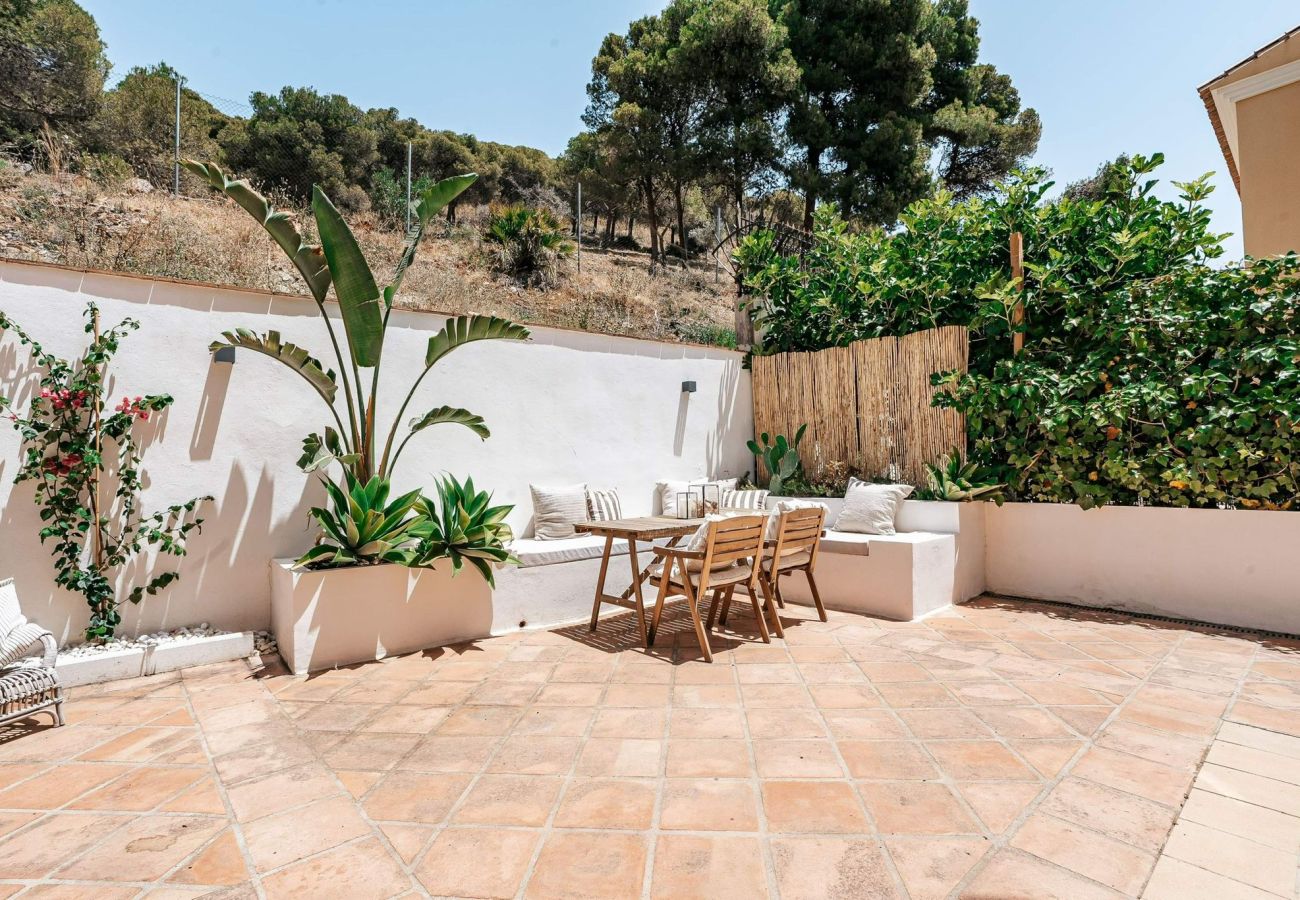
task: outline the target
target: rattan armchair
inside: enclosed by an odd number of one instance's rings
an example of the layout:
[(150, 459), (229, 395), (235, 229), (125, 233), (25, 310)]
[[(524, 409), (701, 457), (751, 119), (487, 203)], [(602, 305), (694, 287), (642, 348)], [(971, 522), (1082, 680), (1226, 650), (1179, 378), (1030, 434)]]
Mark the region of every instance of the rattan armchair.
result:
[[(25, 619), (21, 612), (12, 579), (0, 580), (0, 724), (24, 718), (42, 711), (50, 712), (56, 726), (64, 724), (62, 711), (63, 695), (55, 664), (57, 656), (57, 643), (49, 631)], [(19, 662), (39, 651), (41, 660), (35, 665)]]

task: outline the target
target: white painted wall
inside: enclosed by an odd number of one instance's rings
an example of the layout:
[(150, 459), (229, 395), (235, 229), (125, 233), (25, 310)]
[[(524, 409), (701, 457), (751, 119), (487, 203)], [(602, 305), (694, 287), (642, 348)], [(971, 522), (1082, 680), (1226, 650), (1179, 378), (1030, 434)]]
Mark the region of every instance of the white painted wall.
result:
[[(73, 357), (85, 345), (82, 314), (87, 299), (99, 303), (105, 324), (130, 316), (143, 324), (125, 343), (113, 369), (112, 395), (170, 392), (177, 400), (168, 413), (141, 430), (149, 479), (143, 505), (150, 509), (201, 494), (213, 494), (202, 533), (193, 537), (178, 585), (125, 614), (124, 633), (206, 621), (230, 629), (265, 628), (269, 623), (269, 561), (303, 552), (313, 539), (305, 511), (323, 498), (318, 486), (295, 467), (302, 437), (328, 419), (317, 395), (276, 362), (241, 350), (235, 366), (212, 365), (206, 345), (223, 331), (242, 325), (258, 331), (274, 329), (323, 358), (328, 345), (315, 305), (308, 299), (0, 261), (0, 305), (52, 352)], [(431, 486), (433, 477), (446, 470), (495, 491), (497, 501), (517, 504), (511, 524), (527, 533), (532, 512), (527, 485), (586, 482), (597, 488), (618, 488), (628, 514), (649, 513), (657, 479), (738, 475), (752, 466), (745, 442), (752, 434), (750, 382), (739, 352), (538, 328), (530, 343), (482, 342), (456, 350), (426, 379), (407, 417), (442, 404), (462, 406), (485, 417), (494, 435), (485, 443), (458, 426), (438, 426), (412, 441), (396, 472), (396, 489)], [(15, 431), (0, 426), (0, 577), (15, 576), (24, 612), (65, 639), (78, 637), (86, 619), (83, 598), (55, 589), (48, 549), (40, 546), (32, 485), (13, 486), (19, 442)], [(389, 420), (421, 364), (427, 339), (444, 321), (433, 313), (397, 312), (390, 331), (379, 421)], [(23, 410), (35, 384), (28, 358), (11, 336), (0, 339), (0, 393), (17, 396)], [(696, 380), (698, 392), (684, 396), (679, 385)]]
[(1300, 514), (1293, 512), (1116, 507), (1087, 510), (1068, 505), (1009, 503), (999, 508), (986, 503), (986, 577), (988, 590), (1009, 595), (1144, 612), (1300, 634)]

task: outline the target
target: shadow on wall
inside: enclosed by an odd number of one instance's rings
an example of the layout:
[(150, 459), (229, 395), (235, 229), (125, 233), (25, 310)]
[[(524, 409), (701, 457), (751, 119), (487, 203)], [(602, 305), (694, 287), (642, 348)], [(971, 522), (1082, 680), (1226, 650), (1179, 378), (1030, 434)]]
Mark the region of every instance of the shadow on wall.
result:
[[(738, 359), (732, 359), (725, 366), (719, 382), (719, 392), (716, 400), (715, 411), (717, 426), (710, 435), (705, 450), (708, 471), (716, 473), (726, 460), (726, 437), (739, 430), (741, 445), (752, 437), (752, 423), (749, 409), (737, 409), (737, 398), (742, 375), (743, 363)], [(739, 475), (743, 472), (718, 474)], [(744, 471), (748, 471), (750, 465), (747, 461)]]

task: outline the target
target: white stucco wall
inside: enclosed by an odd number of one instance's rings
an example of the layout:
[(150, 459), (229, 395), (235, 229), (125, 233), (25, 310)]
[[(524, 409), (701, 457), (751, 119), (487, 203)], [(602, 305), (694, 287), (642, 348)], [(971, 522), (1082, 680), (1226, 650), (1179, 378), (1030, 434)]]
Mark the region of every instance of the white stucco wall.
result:
[[(172, 409), (140, 430), (148, 481), (143, 505), (149, 509), (208, 493), (215, 497), (180, 569), (182, 579), (164, 595), (125, 611), (125, 633), (208, 621), (226, 628), (265, 628), (269, 622), (269, 560), (303, 552), (313, 537), (305, 512), (323, 498), (318, 486), (295, 467), (302, 437), (328, 421), (320, 400), (306, 385), (273, 360), (240, 350), (235, 366), (212, 365), (206, 345), (223, 331), (239, 326), (259, 331), (274, 329), (326, 360), (327, 340), (314, 303), (308, 299), (0, 261), (0, 305), (53, 353), (73, 357), (85, 344), (82, 314), (87, 299), (98, 302), (106, 325), (130, 315), (143, 326), (126, 340), (113, 368), (112, 396), (167, 392), (176, 398)], [(427, 377), (406, 417), (443, 404), (464, 407), (485, 417), (494, 435), (485, 443), (463, 428), (441, 425), (412, 440), (396, 471), (396, 490), (427, 486), (444, 470), (495, 491), (496, 501), (517, 504), (511, 524), (526, 533), (532, 513), (527, 485), (579, 483), (618, 488), (627, 514), (650, 513), (657, 479), (738, 475), (752, 466), (745, 442), (752, 434), (750, 382), (738, 352), (536, 327), (530, 343), (482, 342), (457, 349)], [(54, 587), (48, 549), (40, 546), (32, 485), (13, 486), (19, 443), (16, 432), (0, 424), (0, 509), (0, 577), (15, 576), (25, 613), (65, 638), (76, 638), (85, 622), (84, 601)], [(388, 422), (422, 363), (425, 344), (444, 319), (430, 313), (396, 312), (389, 332), (379, 422)], [(0, 339), (0, 393), (16, 395), (24, 411), (35, 382), (27, 356), (10, 335)], [(681, 381), (697, 381), (697, 393), (681, 394)]]
[(1072, 505), (1009, 503), (999, 508), (986, 503), (986, 578), (988, 590), (1009, 595), (1144, 612), (1289, 633), (1300, 633), (1300, 512), (1114, 507), (1084, 510)]

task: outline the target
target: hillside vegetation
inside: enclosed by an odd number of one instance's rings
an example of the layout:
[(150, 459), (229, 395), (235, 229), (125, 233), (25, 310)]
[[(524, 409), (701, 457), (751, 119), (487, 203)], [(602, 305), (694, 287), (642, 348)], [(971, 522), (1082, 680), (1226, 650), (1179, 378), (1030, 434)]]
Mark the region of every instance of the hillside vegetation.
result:
[[(79, 176), (50, 177), (11, 165), (0, 168), (0, 257), (297, 293), (305, 291), (294, 271), (257, 224), (231, 202), (172, 197), (159, 192), (137, 193), (135, 181), (109, 187)], [(734, 344), (734, 285), (725, 267), (716, 285), (711, 265), (690, 270), (660, 267), (651, 276), (645, 253), (583, 246), (581, 273), (573, 255), (559, 260), (559, 278), (547, 287), (528, 287), (493, 270), (491, 252), (482, 237), (486, 208), (461, 210), (457, 223), (426, 239), (425, 248), (407, 274), (399, 302), (410, 308), (459, 313), (491, 313), (530, 323), (649, 338), (726, 345)], [(352, 222), (367, 255), (381, 271), (396, 262), (402, 246), (401, 232), (360, 214)], [(303, 215), (298, 223), (309, 230), (312, 217)]]

